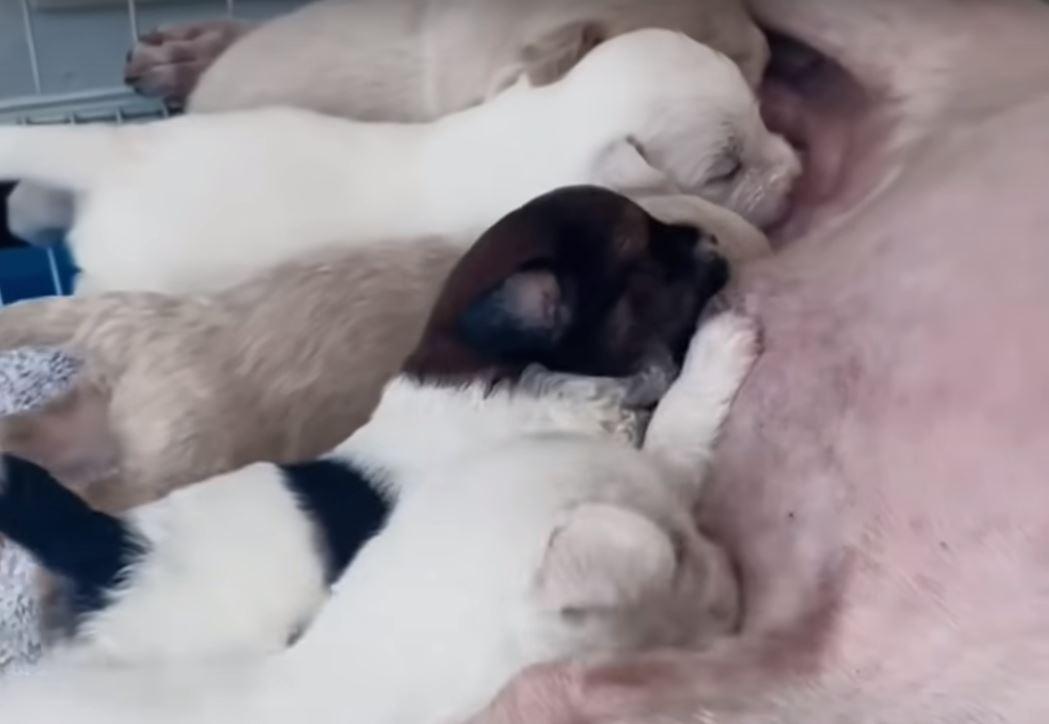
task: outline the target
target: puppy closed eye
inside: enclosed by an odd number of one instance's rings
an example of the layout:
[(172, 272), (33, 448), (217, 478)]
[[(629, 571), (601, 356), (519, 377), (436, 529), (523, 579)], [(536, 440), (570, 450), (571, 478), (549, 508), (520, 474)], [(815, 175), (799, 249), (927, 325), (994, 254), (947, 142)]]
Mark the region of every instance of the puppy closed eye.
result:
[(711, 168), (710, 173), (710, 182), (715, 183), (729, 183), (738, 176), (742, 169), (742, 164), (739, 158), (734, 155), (722, 156)]

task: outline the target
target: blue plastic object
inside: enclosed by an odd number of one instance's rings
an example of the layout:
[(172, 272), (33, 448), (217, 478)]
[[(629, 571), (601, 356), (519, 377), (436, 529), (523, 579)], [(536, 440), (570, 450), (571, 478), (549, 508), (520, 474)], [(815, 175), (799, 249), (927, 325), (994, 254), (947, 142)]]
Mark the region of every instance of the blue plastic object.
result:
[(47, 249), (26, 247), (0, 250), (0, 303), (7, 304), (24, 299), (65, 294), (69, 294), (72, 288), (72, 280), (75, 273), (75, 267), (66, 249), (62, 247)]

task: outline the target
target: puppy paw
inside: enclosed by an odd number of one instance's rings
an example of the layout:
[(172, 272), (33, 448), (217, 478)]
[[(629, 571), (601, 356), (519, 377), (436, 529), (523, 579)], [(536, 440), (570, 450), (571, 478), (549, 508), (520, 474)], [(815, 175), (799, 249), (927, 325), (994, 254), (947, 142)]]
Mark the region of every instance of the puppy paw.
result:
[(726, 398), (732, 398), (743, 382), (761, 352), (761, 341), (759, 327), (754, 319), (732, 312), (725, 312), (709, 319), (701, 324), (689, 348), (682, 374), (698, 379), (706, 390), (717, 391)]
[(153, 31), (142, 36), (128, 55), (124, 73), (125, 83), (142, 95), (159, 98), (175, 104), (183, 104), (203, 74), (221, 54), (250, 28), (249, 24), (231, 19), (187, 24)]

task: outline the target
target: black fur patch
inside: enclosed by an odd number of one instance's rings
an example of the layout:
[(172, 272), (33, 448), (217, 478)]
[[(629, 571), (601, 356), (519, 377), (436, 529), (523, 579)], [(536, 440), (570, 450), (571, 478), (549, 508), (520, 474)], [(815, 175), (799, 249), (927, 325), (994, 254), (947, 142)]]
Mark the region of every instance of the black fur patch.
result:
[(77, 617), (105, 607), (107, 593), (122, 583), (129, 569), (147, 550), (146, 544), (120, 519), (94, 510), (76, 495), (64, 487), (45, 470), (31, 463), (5, 454), (0, 475), (0, 533), (26, 549), (43, 567), (65, 579), (69, 594), (69, 609)]
[(0, 183), (0, 249), (11, 247), (17, 247), (26, 246), (25, 242), (17, 238), (10, 234), (9, 229), (7, 209), (7, 198), (13, 190), (16, 184), (12, 182)]
[(303, 509), (316, 523), (328, 556), (328, 582), (332, 583), (339, 578), (363, 545), (382, 528), (389, 514), (390, 504), (375, 488), (372, 480), (348, 461), (328, 458), (301, 463), (279, 466), (283, 472), (285, 483), (299, 501)]
[(515, 359), (519, 358), (530, 359), (555, 349), (571, 325), (573, 318), (574, 306), (570, 291), (553, 269), (539, 265), (526, 268), (508, 278), (495, 289), (470, 305), (457, 322), (458, 331), (469, 344), (478, 349)]

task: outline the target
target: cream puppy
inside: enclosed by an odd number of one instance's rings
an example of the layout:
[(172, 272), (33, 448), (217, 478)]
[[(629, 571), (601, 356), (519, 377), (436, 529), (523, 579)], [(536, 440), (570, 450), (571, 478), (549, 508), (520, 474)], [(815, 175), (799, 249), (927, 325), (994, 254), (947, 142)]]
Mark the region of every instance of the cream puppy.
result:
[(197, 24), (150, 33), (134, 49), (126, 69), (127, 81), (140, 91), (179, 102), (189, 97), (190, 112), (210, 112), (288, 104), (357, 120), (406, 121), (430, 120), (489, 99), (524, 73), (535, 85), (555, 81), (595, 45), (627, 32), (651, 26), (679, 31), (729, 56), (740, 66), (751, 87), (757, 87), (769, 55), (766, 40), (737, 0), (423, 0), (321, 0), (255, 28), (226, 21)]
[(141, 127), (49, 127), (0, 129), (0, 177), (29, 179), (78, 191), (78, 216), (69, 240), (85, 278), (81, 288), (198, 292), (242, 282), (258, 271), (338, 240), (347, 245), (380, 238), (395, 241), (431, 235), (469, 239), (506, 212), (538, 194), (563, 185), (593, 183), (636, 196), (677, 193), (694, 194), (731, 209), (758, 226), (775, 221), (785, 209), (788, 194), (800, 169), (797, 157), (784, 140), (764, 128), (755, 99), (738, 68), (725, 57), (677, 32), (645, 29), (614, 38), (591, 52), (561, 81), (538, 89), (521, 82), (484, 105), (423, 125), (365, 124), (285, 108), (190, 116)]
[(193, 296), (124, 292), (33, 300), (0, 309), (0, 350), (29, 346), (57, 346), (85, 362), (75, 390), (41, 409), (0, 419), (0, 448), (41, 465), (96, 507), (114, 513), (158, 498), (183, 485), (260, 460), (291, 462), (317, 456), (340, 442), (368, 418), (383, 388), (415, 345), (447, 273), (459, 259), (464, 245), (430, 238), (403, 245), (367, 244), (344, 250), (322, 251), (276, 266), (222, 292)]

